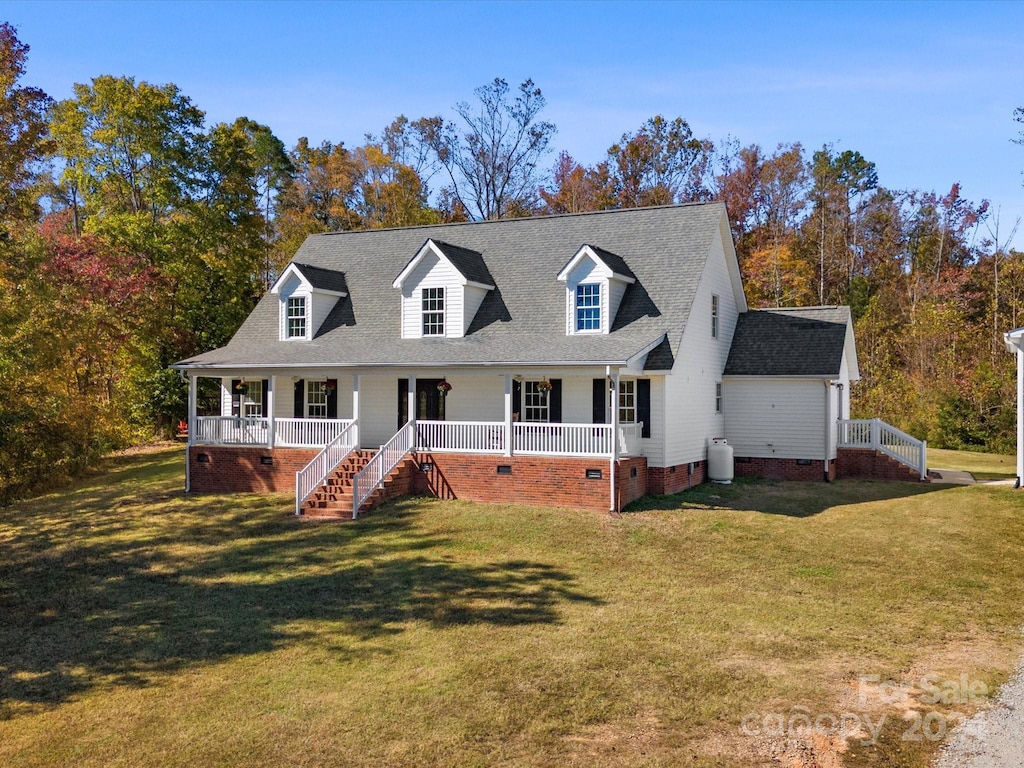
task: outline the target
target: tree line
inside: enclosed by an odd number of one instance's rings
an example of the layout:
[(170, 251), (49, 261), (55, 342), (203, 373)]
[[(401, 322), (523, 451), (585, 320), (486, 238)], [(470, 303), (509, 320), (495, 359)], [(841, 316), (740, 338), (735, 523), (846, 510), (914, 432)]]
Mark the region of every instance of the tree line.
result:
[(588, 167), (555, 147), (556, 126), (542, 119), (546, 98), (530, 79), (513, 88), (500, 78), (481, 86), (449, 116), (399, 117), (357, 146), (301, 138), (289, 149), (269, 128), (245, 117), (210, 126), (203, 111), (176, 87), (105, 75), (75, 85), (73, 97), (57, 102), (24, 82), (29, 50), (9, 24), (0, 25), (0, 384), (0, 502), (61, 474), (77, 474), (108, 450), (168, 432), (185, 412), (185, 386), (167, 367), (176, 360), (225, 344), (307, 235), (318, 232), (581, 212), (720, 199), (727, 207), (751, 307), (849, 304), (854, 314), (863, 381), (853, 389), (854, 416), (878, 416), (941, 447), (1005, 450), (1014, 444), (1014, 368), (1001, 343), (1001, 332), (1024, 323), (1024, 258), (1006, 247), (1013, 229), (984, 202), (965, 199), (956, 183), (941, 192), (884, 188), (873, 163), (857, 152), (826, 146), (810, 151), (797, 142), (770, 147), (696, 137), (685, 119), (657, 115), (611, 142), (604, 158)]

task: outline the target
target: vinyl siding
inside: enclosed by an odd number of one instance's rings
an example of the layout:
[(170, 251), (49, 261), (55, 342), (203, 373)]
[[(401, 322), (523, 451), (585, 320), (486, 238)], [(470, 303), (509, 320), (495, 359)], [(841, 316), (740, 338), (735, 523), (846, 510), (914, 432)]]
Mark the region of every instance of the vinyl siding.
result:
[[(738, 316), (738, 312), (720, 230), (713, 240), (671, 376), (666, 377), (664, 397), (666, 431), (664, 453), (661, 464), (650, 463), (655, 466), (669, 466), (706, 459), (708, 441), (725, 433), (724, 415), (715, 413), (715, 384), (721, 380)], [(711, 336), (711, 310), (713, 293), (719, 297), (719, 320), (717, 337)], [(652, 409), (656, 398), (652, 387)]]
[[(824, 449), (823, 441), (825, 426), (825, 388), (821, 379), (807, 379), (764, 378), (760, 379), (732, 379), (725, 382), (723, 394), (726, 427), (725, 434), (736, 455), (740, 457), (803, 459), (821, 460)], [(834, 447), (830, 452), (830, 459), (835, 455)], [(831, 395), (834, 408), (835, 389)]]
[(424, 288), (436, 288), (440, 287), (445, 289), (445, 334), (446, 338), (459, 338), (463, 336), (466, 326), (463, 313), (464, 301), (463, 287), (458, 273), (449, 264), (430, 252), (424, 256), (404, 281), (401, 294), (402, 310), (402, 323), (401, 334), (403, 338), (422, 338), (422, 292)]

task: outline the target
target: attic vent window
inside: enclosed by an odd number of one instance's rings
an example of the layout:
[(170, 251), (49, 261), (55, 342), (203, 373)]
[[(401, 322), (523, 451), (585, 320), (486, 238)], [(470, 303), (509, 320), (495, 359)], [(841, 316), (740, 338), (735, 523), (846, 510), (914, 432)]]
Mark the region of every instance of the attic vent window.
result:
[(711, 300), (711, 334), (712, 338), (718, 338), (719, 332), (719, 299), (718, 295), (712, 295)]
[(445, 336), (444, 311), (444, 287), (439, 288), (424, 288), (422, 292), (422, 336)]
[(601, 329), (600, 320), (600, 284), (585, 283), (577, 286), (576, 291), (576, 331), (596, 331)]
[(287, 301), (287, 338), (305, 338), (306, 334), (306, 301), (305, 297), (289, 297)]

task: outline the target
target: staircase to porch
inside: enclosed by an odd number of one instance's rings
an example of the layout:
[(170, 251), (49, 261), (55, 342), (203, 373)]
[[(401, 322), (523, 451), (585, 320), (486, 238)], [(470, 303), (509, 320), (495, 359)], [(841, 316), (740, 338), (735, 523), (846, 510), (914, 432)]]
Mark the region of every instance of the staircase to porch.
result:
[[(353, 520), (353, 478), (364, 469), (378, 452), (374, 450), (356, 450), (351, 453), (311, 494), (303, 503), (301, 510), (303, 517), (311, 519), (332, 520)], [(411, 456), (406, 456), (385, 477), (380, 487), (374, 490), (359, 508), (361, 515), (387, 500), (410, 492), (415, 466)]]

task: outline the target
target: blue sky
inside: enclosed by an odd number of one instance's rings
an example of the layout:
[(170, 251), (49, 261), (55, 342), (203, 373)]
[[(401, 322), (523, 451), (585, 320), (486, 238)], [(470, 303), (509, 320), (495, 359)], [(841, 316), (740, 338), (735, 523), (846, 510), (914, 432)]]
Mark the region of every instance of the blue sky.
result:
[[(946, 190), (957, 180), (968, 199), (988, 199), (1001, 210), (1003, 235), (1024, 212), (1024, 147), (1011, 143), (1023, 126), (1013, 123), (1012, 111), (1024, 103), (1024, 3), (830, 3), (566, 2), (562, 3), (36, 2), (0, 2), (0, 19), (12, 22), (31, 49), (26, 83), (39, 86), (58, 99), (72, 95), (72, 85), (102, 74), (129, 75), (155, 83), (174, 82), (215, 123), (244, 115), (267, 125), (290, 147), (299, 136), (359, 145), (365, 132), (377, 132), (398, 115), (450, 114), (454, 103), (472, 99), (472, 89), (500, 75), (514, 85), (531, 76), (549, 100), (544, 116), (560, 128), (555, 144), (588, 165), (601, 159), (610, 144), (654, 114), (687, 118), (696, 135), (718, 141), (729, 136), (770, 149), (780, 142), (801, 141), (809, 151), (831, 142), (838, 150), (854, 149), (876, 163), (880, 182), (887, 187)], [(1014, 242), (1024, 248), (1024, 231)]]

